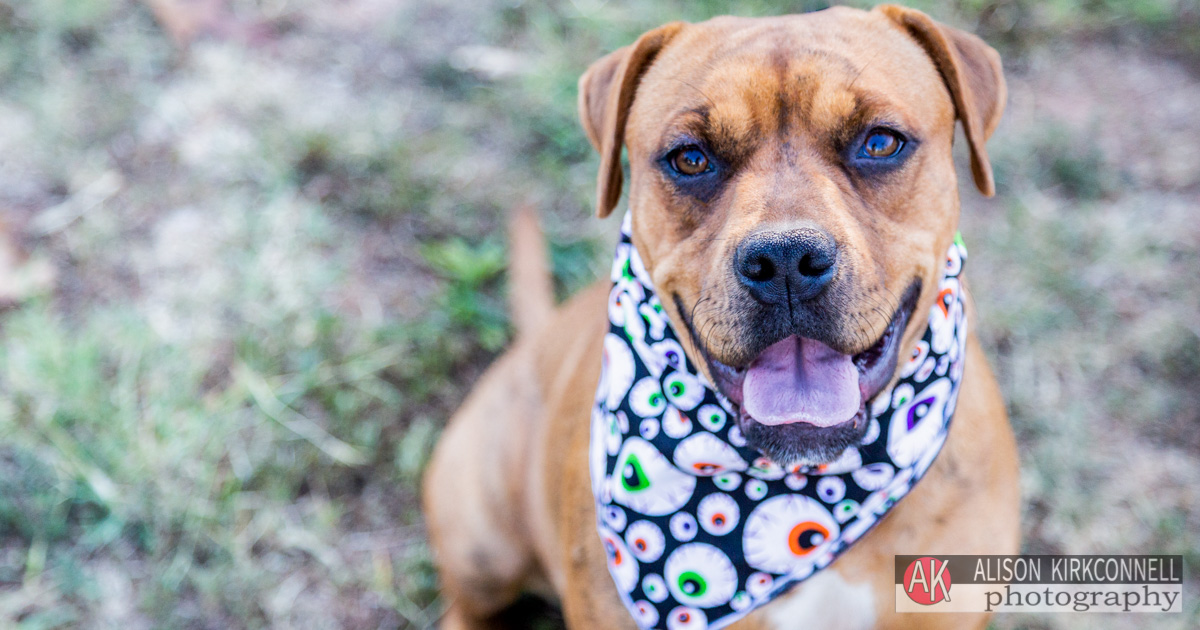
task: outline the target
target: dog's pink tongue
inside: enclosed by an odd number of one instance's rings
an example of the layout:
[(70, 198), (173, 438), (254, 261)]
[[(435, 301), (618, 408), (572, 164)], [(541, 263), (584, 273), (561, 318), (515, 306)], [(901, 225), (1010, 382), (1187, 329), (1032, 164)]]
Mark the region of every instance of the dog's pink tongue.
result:
[(851, 420), (862, 406), (858, 380), (859, 374), (849, 355), (839, 353), (818, 341), (794, 336), (776, 343), (765, 350), (748, 368), (743, 385), (743, 408), (755, 420), (765, 425), (775, 425), (804, 422), (820, 427), (829, 427)]

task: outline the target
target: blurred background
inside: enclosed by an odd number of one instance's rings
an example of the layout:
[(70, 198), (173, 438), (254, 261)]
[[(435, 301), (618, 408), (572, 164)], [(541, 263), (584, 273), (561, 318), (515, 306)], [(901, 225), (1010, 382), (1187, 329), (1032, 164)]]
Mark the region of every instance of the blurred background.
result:
[[(521, 200), (536, 202), (549, 234), (558, 289), (563, 297), (601, 275), (620, 220), (590, 218), (596, 160), (575, 119), (575, 80), (591, 61), (662, 22), (723, 14), (766, 15), (824, 8), (820, 1), (610, 0), (0, 0), (0, 628), (428, 628), (442, 609), (415, 498), (421, 470), (447, 416), (512, 333), (504, 309), (505, 213)], [(1025, 550), (1034, 553), (1183, 553), (1192, 570), (1181, 615), (999, 617), (994, 628), (1194, 628), (1200, 625), (1200, 170), (1200, 7), (1195, 0), (916, 0), (910, 3), (944, 22), (979, 33), (1003, 54), (1012, 96), (991, 148), (1000, 194), (985, 201), (962, 176), (963, 222), (981, 334), (1001, 381), (1022, 447)]]

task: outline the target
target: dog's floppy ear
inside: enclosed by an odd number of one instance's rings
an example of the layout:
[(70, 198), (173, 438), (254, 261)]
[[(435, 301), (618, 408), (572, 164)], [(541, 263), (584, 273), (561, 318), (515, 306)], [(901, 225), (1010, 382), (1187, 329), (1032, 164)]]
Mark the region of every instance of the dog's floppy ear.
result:
[(600, 218), (608, 216), (619, 201), (622, 185), (621, 155), (627, 118), (639, 81), (663, 47), (675, 36), (685, 23), (673, 22), (643, 34), (634, 44), (619, 49), (593, 63), (579, 80), (578, 104), (581, 121), (589, 139), (601, 156), (601, 161), (597, 184), (597, 213)]
[(883, 5), (875, 8), (907, 31), (909, 35), (919, 43), (934, 62), (952, 96), (957, 116), (962, 122), (970, 150), (972, 174), (977, 188), (986, 196), (992, 196), (995, 191), (993, 175), (985, 145), (1001, 118), (1007, 97), (1007, 90), (999, 54), (975, 35), (937, 23), (921, 11), (893, 5)]

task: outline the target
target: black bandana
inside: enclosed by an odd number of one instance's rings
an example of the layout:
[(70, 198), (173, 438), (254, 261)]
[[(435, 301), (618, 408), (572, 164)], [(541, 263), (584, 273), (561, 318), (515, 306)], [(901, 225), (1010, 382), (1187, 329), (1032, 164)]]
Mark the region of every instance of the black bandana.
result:
[(592, 417), (590, 473), (598, 511), (598, 529), (608, 556), (609, 569), (624, 603), (640, 627), (676, 630), (725, 627), (830, 564), (875, 524), (925, 473), (944, 444), (957, 397), (965, 356), (966, 322), (959, 277), (967, 251), (958, 237), (948, 251), (937, 303), (929, 310), (929, 325), (891, 389), (879, 393), (870, 403), (868, 431), (859, 446), (846, 449), (837, 460), (818, 467), (783, 468), (747, 445), (735, 422), (732, 404), (710, 385), (685, 355), (630, 238), (630, 215), (626, 215), (612, 270), (613, 285), (608, 305), (610, 329), (604, 340), (603, 367)]

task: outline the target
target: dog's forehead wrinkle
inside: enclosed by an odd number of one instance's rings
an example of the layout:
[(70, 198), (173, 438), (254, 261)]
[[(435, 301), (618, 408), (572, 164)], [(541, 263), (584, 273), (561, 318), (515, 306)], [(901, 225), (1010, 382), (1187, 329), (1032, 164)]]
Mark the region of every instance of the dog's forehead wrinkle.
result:
[(852, 88), (866, 70), (872, 66), (881, 56), (890, 49), (887, 47), (879, 47), (879, 48), (872, 57), (868, 59), (868, 61), (860, 66), (847, 86), (847, 89)]
[(672, 76), (668, 79), (680, 83), (694, 91), (705, 100), (705, 105), (693, 106), (684, 106), (676, 117), (684, 117), (689, 113), (697, 116), (703, 121), (707, 121), (710, 111), (717, 107), (716, 102), (701, 88), (694, 83), (696, 82), (676, 76)]

